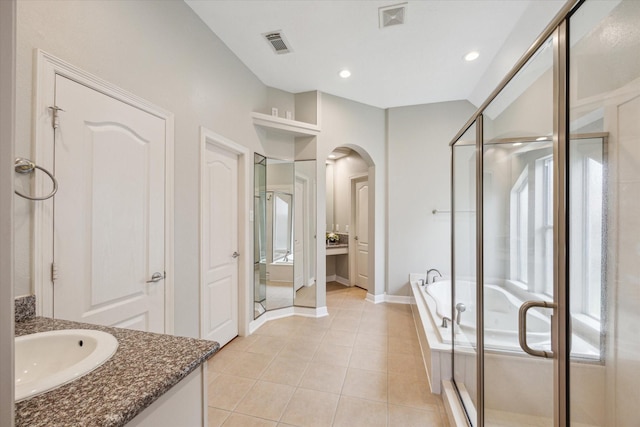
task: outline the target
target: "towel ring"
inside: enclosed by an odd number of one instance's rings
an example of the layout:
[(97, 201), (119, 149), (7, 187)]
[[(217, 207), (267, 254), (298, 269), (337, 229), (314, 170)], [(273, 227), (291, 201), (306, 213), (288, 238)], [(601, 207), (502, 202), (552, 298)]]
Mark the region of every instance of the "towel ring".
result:
[(53, 185), (53, 189), (50, 194), (42, 197), (35, 197), (23, 194), (16, 190), (14, 190), (15, 194), (16, 194), (26, 199), (34, 201), (41, 201), (46, 200), (54, 196), (58, 189), (58, 183), (55, 177), (47, 170), (37, 165), (28, 159), (17, 157), (14, 162), (15, 168), (15, 172), (22, 174), (28, 174), (34, 172), (37, 168), (45, 173), (51, 178)]

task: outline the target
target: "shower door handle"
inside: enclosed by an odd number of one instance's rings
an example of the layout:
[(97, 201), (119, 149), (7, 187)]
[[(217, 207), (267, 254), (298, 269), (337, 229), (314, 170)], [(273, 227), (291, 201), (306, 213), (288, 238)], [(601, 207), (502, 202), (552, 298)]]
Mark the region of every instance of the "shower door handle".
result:
[(554, 354), (553, 351), (537, 350), (530, 348), (527, 343), (527, 333), (526, 322), (528, 310), (535, 307), (542, 308), (548, 308), (553, 309), (557, 308), (557, 304), (545, 301), (525, 301), (519, 309), (518, 328), (519, 344), (523, 351), (533, 356), (547, 358), (553, 358)]

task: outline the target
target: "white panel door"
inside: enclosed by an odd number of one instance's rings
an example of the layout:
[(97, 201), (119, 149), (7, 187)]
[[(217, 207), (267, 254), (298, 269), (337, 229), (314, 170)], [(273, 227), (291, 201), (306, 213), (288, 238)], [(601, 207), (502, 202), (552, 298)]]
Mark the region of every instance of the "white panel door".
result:
[(368, 242), (369, 238), (368, 233), (368, 181), (359, 181), (355, 183), (356, 219), (356, 234), (355, 238), (356, 248), (356, 278), (355, 285), (364, 289), (368, 289)]
[[(54, 202), (54, 259), (58, 272), (54, 285), (54, 317), (64, 319), (164, 333), (165, 317), (164, 261), (165, 160), (165, 120), (58, 75), (56, 79), (55, 102), (62, 109), (55, 141), (55, 174), (59, 182), (59, 189)], [(149, 282), (155, 272), (159, 280)]]
[(204, 182), (202, 198), (203, 208), (203, 280), (202, 287), (203, 309), (203, 327), (201, 338), (214, 340), (224, 345), (238, 335), (238, 185), (238, 156), (212, 144), (207, 144), (205, 152)]

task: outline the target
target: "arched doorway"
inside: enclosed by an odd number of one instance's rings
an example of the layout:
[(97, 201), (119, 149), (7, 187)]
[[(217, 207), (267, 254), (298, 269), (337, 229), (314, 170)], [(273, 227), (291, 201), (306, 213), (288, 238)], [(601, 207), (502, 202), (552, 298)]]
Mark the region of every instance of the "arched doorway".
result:
[(372, 178), (373, 162), (367, 152), (360, 147), (347, 145), (335, 148), (326, 159), (326, 273), (327, 291), (338, 290), (342, 287), (359, 287), (369, 295), (375, 295), (373, 251), (375, 238), (374, 182)]

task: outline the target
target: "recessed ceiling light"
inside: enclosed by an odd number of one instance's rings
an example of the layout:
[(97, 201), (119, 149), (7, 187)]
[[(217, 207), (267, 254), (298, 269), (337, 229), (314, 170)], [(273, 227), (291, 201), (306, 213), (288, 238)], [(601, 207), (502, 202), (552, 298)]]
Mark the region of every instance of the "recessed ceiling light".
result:
[(469, 62), (472, 61), (476, 60), (480, 55), (477, 51), (471, 51), (464, 56), (464, 59)]
[(340, 70), (339, 75), (340, 77), (345, 79), (350, 77), (351, 76), (351, 72), (349, 70), (345, 69), (341, 71)]
[(334, 154), (330, 154), (328, 157), (331, 159), (335, 159), (336, 157), (336, 155)]

